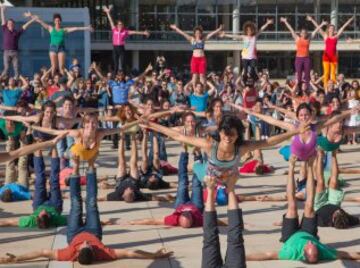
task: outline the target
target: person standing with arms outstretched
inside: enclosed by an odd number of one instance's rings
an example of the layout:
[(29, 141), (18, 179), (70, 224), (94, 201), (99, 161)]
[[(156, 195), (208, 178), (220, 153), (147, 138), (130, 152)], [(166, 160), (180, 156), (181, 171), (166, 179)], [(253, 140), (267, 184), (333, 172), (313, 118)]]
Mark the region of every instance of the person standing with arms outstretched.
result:
[(30, 24), (34, 22), (36, 18), (33, 18), (27, 22), (18, 29), (15, 29), (15, 23), (13, 19), (6, 20), (5, 11), (6, 7), (1, 4), (0, 7), (1, 18), (3, 37), (3, 59), (4, 69), (1, 75), (2, 78), (8, 75), (9, 69), (9, 63), (11, 62), (13, 66), (15, 78), (19, 78), (19, 63), (18, 46), (18, 42), (21, 35), (30, 25)]
[[(310, 45), (311, 39), (313, 39), (319, 30), (325, 25), (327, 25), (327, 21), (323, 21), (310, 35), (306, 28), (301, 28), (299, 34), (296, 33), (285, 17), (280, 17), (280, 21), (285, 24), (285, 25), (290, 32), (296, 44), (295, 70), (298, 83), (306, 82), (307, 88), (309, 88), (310, 79), (311, 63), (309, 52)], [(311, 20), (311, 16), (307, 16), (306, 20)]]
[[(323, 61), (323, 85), (325, 89), (327, 89), (327, 85), (330, 78), (334, 82), (336, 82), (336, 73), (338, 60), (337, 51), (337, 43), (339, 38), (344, 31), (347, 26), (354, 20), (354, 16), (345, 22), (341, 28), (336, 32), (335, 29), (335, 25), (331, 24), (328, 25), (326, 31), (323, 31), (320, 27), (319, 31), (323, 39), (325, 44), (322, 61)], [(313, 23), (317, 29), (319, 25), (311, 16), (307, 16), (307, 19)]]
[(65, 41), (65, 35), (77, 31), (92, 31), (93, 29), (91, 25), (83, 27), (62, 27), (62, 16), (58, 13), (53, 14), (53, 26), (42, 21), (39, 17), (32, 14), (29, 12), (24, 16), (35, 18), (36, 22), (37, 22), (46, 30), (50, 33), (50, 42), (49, 55), (51, 63), (51, 73), (53, 78), (55, 74), (58, 70), (61, 75), (65, 75), (65, 62), (66, 58)]
[(123, 70), (125, 67), (125, 42), (126, 38), (130, 35), (141, 35), (149, 37), (150, 33), (147, 31), (133, 31), (129, 30), (124, 27), (124, 23), (120, 20), (116, 20), (116, 26), (110, 14), (112, 7), (108, 7), (104, 6), (103, 9), (107, 16), (111, 27), (112, 32), (113, 54), (114, 73), (117, 74), (118, 70)]
[(203, 86), (207, 85), (206, 84), (206, 75), (207, 63), (205, 53), (205, 42), (211, 38), (219, 33), (223, 29), (223, 25), (221, 25), (215, 30), (206, 35), (203, 34), (203, 28), (200, 26), (196, 26), (193, 31), (193, 36), (186, 33), (180, 29), (173, 23), (170, 28), (178, 33), (183, 36), (186, 40), (190, 42), (192, 47), (193, 52), (190, 65), (191, 67), (192, 81), (194, 88), (196, 85), (196, 83), (199, 79)]
[(251, 77), (254, 81), (258, 80), (257, 67), (257, 55), (256, 42), (259, 35), (271, 24), (273, 24), (273, 19), (269, 18), (263, 26), (258, 30), (256, 24), (251, 21), (245, 22), (243, 28), (243, 34), (241, 35), (226, 34), (223, 30), (219, 36), (222, 37), (232, 38), (238, 40), (243, 40), (243, 47), (241, 55), (242, 59), (243, 72), (244, 80), (247, 80), (248, 77)]

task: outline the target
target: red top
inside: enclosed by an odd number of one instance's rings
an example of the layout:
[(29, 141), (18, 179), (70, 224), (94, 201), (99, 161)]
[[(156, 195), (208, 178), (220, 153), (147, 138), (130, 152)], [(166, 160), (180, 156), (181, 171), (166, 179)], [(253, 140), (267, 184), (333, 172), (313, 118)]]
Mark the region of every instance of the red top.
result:
[(164, 220), (165, 224), (165, 225), (172, 226), (178, 226), (179, 224), (179, 218), (182, 212), (189, 211), (190, 211), (191, 214), (193, 219), (193, 223), (192, 227), (202, 227), (203, 225), (203, 216), (199, 209), (196, 206), (192, 204), (183, 204), (179, 206), (178, 206), (173, 214), (166, 216)]
[(323, 61), (332, 62), (336, 63), (337, 61), (337, 43), (338, 39), (337, 38), (333, 38), (327, 37), (325, 41), (325, 48), (323, 54)]
[(57, 261), (76, 261), (78, 257), (78, 249), (81, 244), (85, 241), (87, 241), (89, 245), (93, 248), (94, 256), (96, 261), (107, 261), (116, 260), (117, 258), (114, 250), (105, 246), (96, 236), (90, 233), (86, 232), (81, 232), (73, 238), (71, 242), (68, 247), (61, 249), (57, 250)]
[(254, 88), (252, 88), (248, 91), (244, 91), (243, 98), (243, 107), (246, 108), (252, 108), (256, 103), (256, 101), (258, 97), (258, 93), (256, 89)]
[(54, 93), (56, 93), (58, 90), (59, 92), (59, 87), (56, 85), (52, 85), (47, 87), (47, 93), (49, 99)]

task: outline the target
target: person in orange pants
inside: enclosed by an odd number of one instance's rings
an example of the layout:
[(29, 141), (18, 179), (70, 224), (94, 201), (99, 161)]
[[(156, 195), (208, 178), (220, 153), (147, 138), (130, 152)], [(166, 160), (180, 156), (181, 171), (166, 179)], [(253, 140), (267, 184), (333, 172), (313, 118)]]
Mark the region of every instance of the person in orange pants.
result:
[[(340, 36), (348, 25), (354, 20), (354, 16), (345, 22), (341, 28), (336, 32), (335, 29), (335, 25), (329, 24), (325, 32), (320, 27), (320, 33), (324, 40), (325, 46), (323, 54), (323, 80), (324, 88), (327, 89), (327, 84), (330, 79), (336, 82), (336, 73), (338, 60), (337, 53), (337, 43)], [(311, 17), (308, 19), (313, 23), (315, 27), (319, 27), (318, 23)]]

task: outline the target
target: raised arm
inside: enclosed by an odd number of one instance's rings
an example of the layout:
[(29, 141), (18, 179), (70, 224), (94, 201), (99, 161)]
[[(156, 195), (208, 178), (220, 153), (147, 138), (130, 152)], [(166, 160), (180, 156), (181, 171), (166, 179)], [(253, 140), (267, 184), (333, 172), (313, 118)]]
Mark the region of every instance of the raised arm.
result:
[(294, 40), (297, 41), (299, 37), (295, 32), (291, 25), (288, 22), (286, 17), (281, 17), (280, 20), (280, 22), (284, 23), (287, 28), (290, 32), (291, 33)]
[[(38, 16), (32, 16), (30, 12), (25, 12), (24, 15), (26, 17), (31, 17), (31, 19), (24, 24), (22, 25), (22, 29), (25, 31), (32, 23), (36, 21), (37, 17)], [(31, 16), (28, 16), (29, 15)]]
[(322, 29), (322, 27), (328, 24), (328, 22), (323, 20), (320, 25), (317, 26), (311, 34), (311, 39), (313, 39), (318, 32)]
[(221, 24), (217, 29), (213, 31), (206, 35), (205, 40), (208, 40), (219, 33), (223, 30), (223, 25)]
[[(315, 27), (316, 28), (318, 28), (320, 25), (314, 20), (314, 18), (308, 15), (306, 16), (306, 20), (311, 22)], [(319, 29), (319, 31), (322, 36), (324, 40), (327, 36), (326, 32), (322, 30), (321, 26)]]
[(352, 17), (348, 19), (338, 31), (337, 30), (336, 38), (339, 38), (340, 36), (344, 31), (347, 26), (354, 20), (354, 16), (352, 16)]
[(110, 14), (112, 7), (108, 7), (104, 6), (103, 9), (103, 10), (106, 14), (110, 24), (112, 30), (113, 28), (114, 30), (115, 26), (114, 22)]
[(246, 261), (259, 261), (274, 260), (278, 260), (278, 252), (274, 251), (271, 251), (267, 252), (263, 252), (248, 254), (246, 256)]
[(211, 96), (215, 94), (216, 94), (216, 88), (208, 79), (206, 82), (207, 86), (211, 89), (208, 90), (208, 95)]
[(2, 4), (0, 5), (1, 21), (1, 22), (3, 26), (6, 25), (6, 21), (5, 12), (6, 7)]
[(143, 126), (146, 128), (149, 128), (153, 130), (161, 133), (177, 141), (188, 144), (198, 147), (207, 151), (209, 151), (211, 147), (211, 141), (207, 140), (208, 139), (194, 137), (190, 137), (183, 135), (178, 132), (171, 129), (152, 122), (148, 122), (148, 124)]
[(96, 62), (93, 62), (91, 66), (92, 68), (99, 77), (101, 80), (105, 80), (105, 78), (101, 72), (101, 71), (97, 65)]
[(172, 24), (170, 25), (170, 29), (171, 29), (175, 31), (181, 35), (187, 40), (190, 42), (192, 41), (192, 36), (191, 36), (180, 29), (174, 24)]
[(174, 254), (172, 253), (174, 252), (168, 252), (163, 248), (162, 248), (155, 252), (150, 252), (139, 250), (116, 249), (115, 248), (115, 253), (118, 259), (130, 258), (137, 259), (150, 259), (167, 258)]
[(21, 75), (19, 77), (20, 81), (21, 79), (22, 85), (21, 89), (24, 90), (28, 88), (29, 86), (29, 84), (27, 80)]
[(258, 113), (255, 112), (247, 108), (234, 104), (230, 102), (227, 102), (227, 104), (234, 108), (244, 112), (248, 114), (253, 115), (266, 122), (270, 124), (281, 128), (287, 130), (294, 130), (294, 126), (292, 124), (279, 120), (277, 120), (271, 116), (266, 115)]
[(36, 18), (36, 22), (38, 22), (42, 27), (50, 32), (52, 30), (52, 26), (51, 26), (43, 21), (44, 20), (41, 20), (39, 16), (33, 16)]
[(274, 20), (273, 22), (273, 19), (268, 18), (265, 24), (261, 27), (257, 33), (257, 37), (258, 36), (271, 24), (273, 24)]
[(132, 79), (136, 82), (140, 81), (143, 77), (145, 77), (147, 73), (153, 70), (153, 68), (150, 62), (149, 64), (143, 73), (136, 77), (137, 78)]
[(68, 27), (64, 28), (65, 32), (70, 33), (77, 31), (93, 31), (93, 29), (91, 25), (87, 25), (89, 26), (81, 27)]

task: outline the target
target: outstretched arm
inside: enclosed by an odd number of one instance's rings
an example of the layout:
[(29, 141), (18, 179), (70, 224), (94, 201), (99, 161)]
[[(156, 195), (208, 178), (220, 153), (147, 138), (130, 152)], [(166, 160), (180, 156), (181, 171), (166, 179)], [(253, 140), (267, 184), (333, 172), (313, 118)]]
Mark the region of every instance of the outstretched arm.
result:
[(153, 68), (150, 62), (149, 64), (143, 73), (133, 79), (135, 82), (141, 81), (140, 80), (144, 77), (145, 77), (147, 73), (153, 70)]
[(174, 254), (172, 253), (174, 252), (168, 252), (163, 248), (162, 248), (155, 252), (149, 252), (141, 250), (135, 250), (119, 249), (115, 249), (115, 253), (118, 259), (130, 258), (137, 259), (150, 259), (167, 258)]
[(131, 35), (142, 35), (148, 37), (150, 36), (150, 31), (149, 33), (146, 29), (145, 31), (129, 31), (128, 34)]
[(203, 138), (191, 137), (183, 135), (178, 132), (171, 129), (152, 122), (150, 122), (146, 125), (142, 125), (146, 128), (149, 128), (153, 130), (161, 133), (177, 141), (188, 144), (198, 147), (207, 151), (209, 151), (211, 147), (211, 142), (208, 140)]
[(190, 42), (192, 41), (192, 37), (191, 36), (180, 29), (174, 24), (172, 24), (170, 25), (170, 29), (171, 29), (175, 31), (181, 35), (187, 40)]
[(336, 38), (339, 38), (340, 36), (344, 31), (347, 26), (354, 20), (354, 16), (351, 17), (351, 18), (347, 20), (341, 28), (337, 31)]
[(26, 155), (30, 154), (38, 150), (41, 150), (50, 147), (55, 146), (58, 141), (64, 138), (67, 134), (67, 132), (66, 132), (61, 135), (60, 135), (53, 139), (52, 140), (39, 143), (36, 143), (29, 145), (24, 146), (16, 150), (8, 152), (0, 153), (0, 163), (8, 161), (11, 161), (20, 157)]
[(251, 110), (238, 105), (234, 104), (230, 102), (227, 102), (227, 104), (234, 108), (244, 112), (248, 114), (253, 115), (266, 122), (270, 124), (281, 128), (287, 130), (294, 130), (294, 126), (291, 124), (280, 120), (276, 120), (276, 119), (270, 116), (258, 113)]
[(283, 17), (282, 18), (281, 16), (280, 21), (283, 22), (292, 35), (293, 39), (296, 41), (297, 41), (299, 37), (295, 32), (291, 25), (288, 23), (287, 18)]
[(322, 129), (340, 121), (351, 115), (353, 113), (357, 113), (360, 109), (360, 105), (353, 108), (354, 109), (347, 110), (338, 115), (335, 116), (328, 120), (320, 122), (318, 126), (318, 131)]
[(353, 252), (341, 251), (337, 251), (337, 255), (338, 259), (353, 260), (360, 260), (360, 252)]
[(67, 27), (63, 29), (68, 33), (74, 32), (77, 31), (93, 31), (93, 29), (91, 25), (87, 25), (89, 26), (81, 27)]
[(52, 135), (68, 135), (74, 138), (77, 138), (79, 135), (79, 130), (60, 130), (48, 128), (37, 126), (32, 125), (29, 127), (33, 130), (39, 131), (45, 133)]
[(224, 38), (222, 37), (230, 38), (238, 40), (242, 40), (244, 39), (244, 35), (228, 34), (227, 34), (223, 31), (222, 30), (219, 34), (219, 37)]
[(279, 135), (273, 136), (266, 140), (256, 141), (246, 141), (244, 142), (242, 147), (240, 147), (241, 152), (241, 156), (247, 153), (255, 150), (273, 146), (280, 143), (301, 132), (304, 132), (304, 126), (301, 127), (301, 131), (297, 129), (295, 130), (289, 131), (285, 133)]
[(27, 21), (26, 23), (22, 25), (22, 29), (25, 31), (32, 23), (36, 21), (37, 18), (38, 17), (34, 16), (30, 19), (32, 20)]
[(273, 19), (269, 19), (269, 17), (266, 22), (259, 30), (257, 34), (257, 38), (270, 24), (273, 24)]
[(134, 220), (127, 222), (131, 225), (164, 225), (164, 219), (156, 219), (150, 218), (146, 218), (144, 219)]
[(104, 5), (103, 10), (106, 14), (110, 24), (111, 28), (111, 29), (115, 28), (115, 25), (113, 20), (110, 14), (110, 12), (112, 8), (113, 7), (108, 7), (105, 6)]
[(30, 252), (29, 253), (17, 256), (14, 255), (9, 253), (6, 253), (7, 257), (3, 258), (0, 258), (0, 263), (14, 263), (21, 262), (29, 260), (32, 260), (40, 258), (46, 258), (50, 260), (52, 260), (56, 259), (56, 250), (44, 249), (42, 250)]
[(221, 24), (217, 29), (213, 31), (206, 35), (206, 36), (205, 40), (209, 40), (211, 38), (215, 35), (216, 35), (222, 31), (223, 29), (223, 25)]
[(262, 252), (250, 254), (246, 255), (246, 261), (259, 261), (274, 260), (278, 260), (278, 252), (274, 251), (271, 251), (267, 252)]
[[(19, 220), (20, 219), (4, 219), (6, 220), (1, 220), (0, 223), (0, 227), (7, 227), (18, 226)], [(2, 162), (1, 160), (4, 160), (0, 158), (0, 163), (1, 162)], [(7, 160), (5, 161), (9, 161), (11, 160)]]

